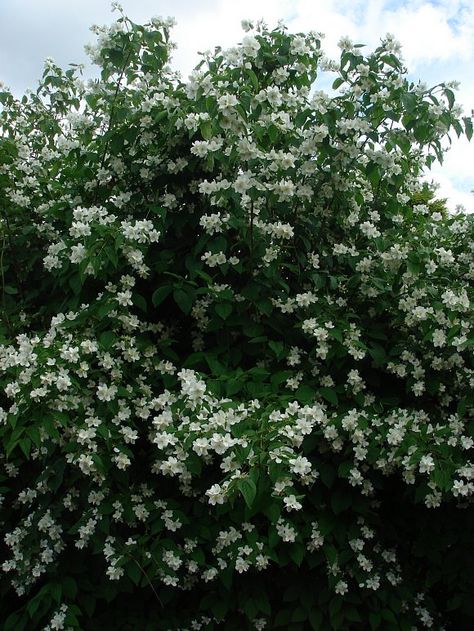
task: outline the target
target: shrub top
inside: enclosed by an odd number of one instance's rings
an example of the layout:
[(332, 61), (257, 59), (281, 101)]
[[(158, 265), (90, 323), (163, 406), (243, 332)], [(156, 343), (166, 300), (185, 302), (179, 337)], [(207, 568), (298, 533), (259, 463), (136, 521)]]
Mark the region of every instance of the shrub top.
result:
[[(115, 601), (131, 589), (157, 599), (160, 629), (210, 628), (226, 619), (230, 628), (355, 628), (404, 628), (440, 621), (449, 605), (432, 597), (443, 578), (433, 579), (434, 556), (416, 564), (407, 548), (406, 534), (386, 522), (391, 493), (402, 501), (397, 519), (428, 508), (464, 506), (473, 492), (472, 383), (473, 219), (461, 211), (450, 215), (421, 178), (425, 168), (441, 158), (451, 133), (472, 135), (472, 118), (462, 117), (450, 83), (429, 87), (408, 82), (396, 41), (388, 35), (372, 53), (344, 39), (337, 64), (323, 56), (319, 33), (289, 34), (285, 28), (249, 23), (239, 46), (205, 55), (186, 83), (170, 69), (169, 22), (157, 19), (142, 27), (122, 15), (110, 28), (96, 29), (99, 43), (88, 51), (101, 70), (100, 79), (83, 83), (78, 66), (64, 71), (48, 60), (38, 89), (17, 100), (6, 90), (0, 93), (0, 172), (2, 317), (0, 363), (5, 398), (1, 409), (7, 554), (3, 567), (20, 597), (5, 629), (26, 629), (31, 617), (50, 628), (91, 628), (96, 600)], [(285, 572), (317, 582), (319, 592), (304, 605), (282, 606)], [(82, 557), (110, 579), (92, 598)], [(330, 74), (335, 77), (330, 94), (317, 88)], [(454, 577), (443, 590), (463, 591)], [(444, 546), (432, 529), (432, 545)], [(220, 586), (206, 596), (210, 580)]]

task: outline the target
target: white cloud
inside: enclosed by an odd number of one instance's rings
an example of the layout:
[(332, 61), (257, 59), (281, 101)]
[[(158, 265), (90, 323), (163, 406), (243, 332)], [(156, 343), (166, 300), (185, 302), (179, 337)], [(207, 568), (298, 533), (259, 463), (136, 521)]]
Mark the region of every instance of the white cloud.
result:
[(383, 26), (393, 31), (402, 44), (405, 58), (407, 63), (412, 70), (421, 62), (451, 59), (455, 58), (459, 61), (466, 61), (474, 56), (474, 25), (472, 8), (464, 12), (464, 22), (461, 27), (455, 20), (451, 9), (441, 5), (435, 6), (426, 2), (415, 8), (409, 6), (390, 12), (385, 13), (382, 20)]
[(450, 210), (454, 211), (458, 205), (463, 206), (466, 211), (470, 213), (474, 213), (474, 194), (470, 192), (461, 190), (455, 186), (444, 169), (437, 168), (429, 172), (424, 179), (430, 182), (434, 181), (438, 186), (436, 193), (436, 197), (447, 200), (447, 206)]
[(412, 70), (420, 63), (427, 61), (455, 59), (465, 61), (472, 60), (474, 56), (474, 6), (470, 3), (456, 1), (440, 0), (436, 3), (427, 1), (393, 2), (386, 0), (370, 0), (363, 2), (359, 0), (321, 0), (317, 2), (310, 0), (296, 0), (293, 4), (295, 17), (291, 24), (305, 30), (312, 28), (325, 32), (329, 52), (337, 53), (336, 44), (341, 35), (347, 35), (357, 41), (372, 46), (377, 45), (381, 36), (388, 32), (393, 33), (402, 44), (406, 61)]

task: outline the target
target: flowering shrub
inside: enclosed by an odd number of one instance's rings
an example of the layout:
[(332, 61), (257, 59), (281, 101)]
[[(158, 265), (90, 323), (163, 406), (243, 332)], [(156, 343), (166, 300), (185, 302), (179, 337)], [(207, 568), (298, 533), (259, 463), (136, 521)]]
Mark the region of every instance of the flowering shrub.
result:
[[(170, 70), (169, 22), (157, 19), (142, 27), (122, 15), (110, 28), (97, 28), (98, 44), (88, 50), (100, 69), (100, 79), (84, 83), (75, 65), (65, 72), (48, 60), (38, 89), (17, 101), (8, 90), (1, 91), (0, 181), (2, 314), (0, 360), (2, 387), (2, 605), (3, 629), (194, 629), (468, 629), (473, 624), (473, 490), (473, 215), (448, 213), (421, 179), (424, 168), (441, 157), (451, 133), (472, 135), (472, 122), (454, 102), (453, 85), (425, 86), (408, 82), (396, 42), (388, 35), (372, 54), (344, 39), (338, 64), (323, 56), (318, 33), (290, 35), (285, 28), (248, 23), (240, 46), (206, 55), (186, 83)], [(333, 95), (314, 88), (333, 72)]]

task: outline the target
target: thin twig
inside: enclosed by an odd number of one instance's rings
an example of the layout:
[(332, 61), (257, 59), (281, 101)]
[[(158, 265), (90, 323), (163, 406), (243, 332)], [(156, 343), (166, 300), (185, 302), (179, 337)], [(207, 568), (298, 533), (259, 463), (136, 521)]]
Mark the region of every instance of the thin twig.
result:
[(162, 607), (164, 608), (164, 605), (154, 587), (146, 571), (136, 559), (129, 553), (126, 554), (137, 564), (137, 565), (145, 577), (154, 594), (161, 606)]

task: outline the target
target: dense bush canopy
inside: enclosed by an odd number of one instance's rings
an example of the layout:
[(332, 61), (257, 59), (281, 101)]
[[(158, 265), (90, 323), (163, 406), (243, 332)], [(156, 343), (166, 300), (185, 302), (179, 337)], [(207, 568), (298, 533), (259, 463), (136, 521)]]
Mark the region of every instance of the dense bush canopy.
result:
[[(396, 41), (388, 35), (371, 54), (343, 39), (338, 64), (322, 55), (320, 34), (289, 34), (285, 28), (246, 23), (241, 45), (206, 55), (186, 83), (170, 69), (169, 21), (155, 19), (142, 27), (122, 15), (110, 28), (97, 28), (98, 45), (89, 49), (101, 78), (84, 83), (78, 66), (64, 71), (48, 60), (38, 89), (18, 100), (6, 89), (0, 93), (0, 170), (2, 322), (0, 348), (2, 472), (2, 629), (292, 629), (471, 629), (474, 623), (473, 514), (473, 217), (460, 211), (449, 215), (420, 177), (433, 160), (441, 160), (451, 134), (472, 136), (472, 122), (454, 102), (453, 84), (429, 87), (408, 81)], [(318, 90), (332, 74), (332, 92)]]

